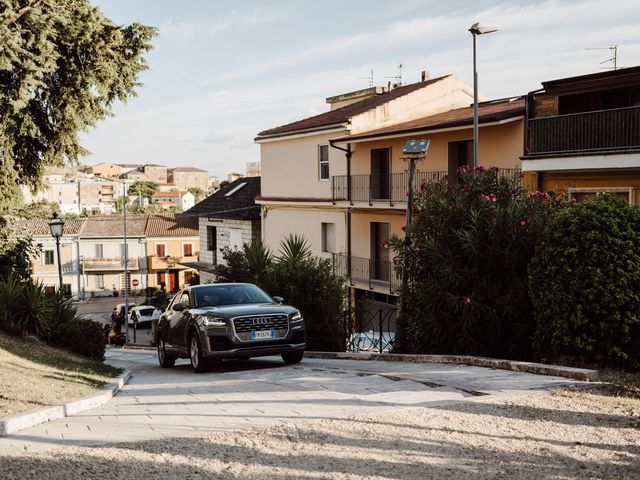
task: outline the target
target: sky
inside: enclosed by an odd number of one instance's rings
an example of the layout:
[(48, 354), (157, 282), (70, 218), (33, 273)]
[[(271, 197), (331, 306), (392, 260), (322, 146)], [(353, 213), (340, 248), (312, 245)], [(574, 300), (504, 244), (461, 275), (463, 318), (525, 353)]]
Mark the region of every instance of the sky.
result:
[(137, 22), (159, 28), (153, 49), (147, 56), (150, 69), (142, 74), (138, 96), (114, 108), (115, 115), (82, 136), (83, 144), (93, 153), (82, 162), (151, 163), (202, 168), (224, 180), (230, 172), (245, 172), (247, 162), (260, 161), (260, 149), (252, 140), (260, 131), (328, 111), (325, 98), (368, 87), (372, 69), (375, 86), (395, 82), (402, 64), (402, 83), (419, 82), (421, 70), (428, 70), (431, 78), (452, 73), (472, 85), (472, 38), (467, 29), (476, 22), (497, 24), (500, 31), (478, 37), (478, 72), (480, 93), (494, 99), (524, 94), (540, 87), (541, 81), (596, 72), (612, 65), (605, 61), (612, 56), (607, 46), (618, 45), (618, 67), (640, 66), (640, 0), (457, 1), (396, 0), (90, 0), (118, 25)]

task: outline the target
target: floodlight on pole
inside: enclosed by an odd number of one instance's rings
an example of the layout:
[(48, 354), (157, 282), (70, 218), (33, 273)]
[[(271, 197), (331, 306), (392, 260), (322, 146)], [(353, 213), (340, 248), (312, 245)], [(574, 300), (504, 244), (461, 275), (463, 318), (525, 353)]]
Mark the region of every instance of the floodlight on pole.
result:
[(54, 213), (52, 218), (49, 223), (50, 230), (52, 237), (54, 237), (56, 241), (57, 259), (58, 264), (58, 268), (59, 286), (61, 292), (63, 287), (62, 274), (61, 262), (60, 245), (60, 239), (63, 235), (64, 231), (64, 220), (58, 217), (58, 213)]
[(476, 36), (491, 33), (498, 31), (498, 26), (491, 24), (474, 23), (469, 29), (469, 31), (472, 35), (473, 39), (473, 70), (474, 92), (473, 129), (474, 127), (474, 147), (473, 168), (475, 169), (478, 165), (478, 81), (476, 61)]
[(403, 160), (409, 161), (409, 170), (407, 200), (405, 235), (403, 242), (405, 250), (402, 257), (403, 261), (400, 302), (398, 317), (396, 321), (396, 330), (393, 345), (392, 353), (404, 353), (406, 348), (406, 327), (405, 323), (406, 307), (406, 295), (408, 284), (408, 256), (406, 250), (411, 244), (411, 227), (413, 208), (414, 180), (416, 162), (426, 158), (428, 149), (430, 144), (430, 140), (408, 140), (405, 144), (403, 150)]

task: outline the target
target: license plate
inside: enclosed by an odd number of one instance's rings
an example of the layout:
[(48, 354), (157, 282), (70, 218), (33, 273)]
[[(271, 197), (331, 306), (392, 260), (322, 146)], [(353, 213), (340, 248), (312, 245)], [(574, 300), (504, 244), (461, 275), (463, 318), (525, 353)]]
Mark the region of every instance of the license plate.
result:
[(263, 331), (252, 331), (251, 334), (251, 338), (252, 340), (265, 339), (275, 338), (275, 331), (273, 330), (265, 330)]

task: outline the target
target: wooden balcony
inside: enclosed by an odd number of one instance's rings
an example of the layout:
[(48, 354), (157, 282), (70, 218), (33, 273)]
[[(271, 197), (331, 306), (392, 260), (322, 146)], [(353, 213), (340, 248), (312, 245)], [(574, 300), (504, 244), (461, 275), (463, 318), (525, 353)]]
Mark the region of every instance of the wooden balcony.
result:
[(346, 278), (351, 286), (390, 293), (393, 294), (399, 291), (401, 282), (400, 277), (396, 275), (393, 262), (389, 261), (378, 261), (372, 259), (350, 256), (343, 254), (333, 254), (332, 259), (334, 274)]
[(528, 119), (526, 157), (584, 154), (582, 153), (599, 153), (620, 152), (640, 150), (640, 107), (622, 108), (556, 116), (533, 118)]
[[(119, 257), (117, 258), (84, 258), (83, 262), (83, 271), (124, 271), (124, 258)], [(128, 258), (127, 265), (129, 271), (139, 270), (139, 263), (138, 258)]]

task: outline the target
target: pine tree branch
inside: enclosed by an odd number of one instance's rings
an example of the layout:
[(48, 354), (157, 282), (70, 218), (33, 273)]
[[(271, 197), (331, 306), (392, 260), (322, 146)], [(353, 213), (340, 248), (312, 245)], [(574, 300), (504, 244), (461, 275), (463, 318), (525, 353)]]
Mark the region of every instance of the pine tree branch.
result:
[(5, 25), (9, 25), (15, 23), (23, 16), (30, 11), (38, 7), (39, 7), (42, 2), (42, 0), (37, 0), (34, 4), (26, 6), (20, 9), (14, 17), (8, 19), (4, 21)]

